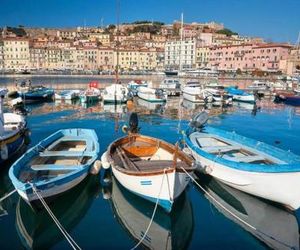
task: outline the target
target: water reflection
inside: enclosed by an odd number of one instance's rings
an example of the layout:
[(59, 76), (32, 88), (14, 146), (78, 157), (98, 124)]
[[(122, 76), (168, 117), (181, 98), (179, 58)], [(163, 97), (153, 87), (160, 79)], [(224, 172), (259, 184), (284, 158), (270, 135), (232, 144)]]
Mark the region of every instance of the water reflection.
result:
[[(192, 238), (194, 223), (193, 214), (191, 204), (185, 192), (175, 204), (174, 209), (170, 214), (165, 213), (164, 209), (158, 208), (154, 218), (154, 220), (142, 244), (143, 247), (149, 249), (187, 249)], [(127, 191), (112, 177), (112, 189), (111, 198), (113, 210), (120, 224), (137, 243), (142, 238), (150, 222), (150, 219), (155, 205)]]
[(147, 101), (140, 98), (136, 98), (136, 106), (138, 110), (143, 112), (144, 113), (153, 114), (151, 113), (159, 114), (163, 114), (165, 107), (165, 102), (158, 103), (152, 102)]
[[(25, 248), (36, 249), (47, 249), (53, 246), (60, 241), (64, 239), (61, 233), (50, 217), (45, 209), (35, 212), (24, 201), (20, 197), (16, 209), (16, 229), (22, 244)], [(98, 180), (95, 176), (90, 176), (76, 187), (67, 193), (56, 199), (54, 203), (49, 204), (52, 211), (60, 222), (68, 232), (71, 232), (74, 227), (79, 223), (88, 210), (93, 200), (100, 192), (100, 187)]]
[[(232, 188), (212, 178), (201, 176), (200, 175), (199, 182), (206, 190), (208, 194), (204, 194), (207, 199), (215, 206), (215, 208), (225, 216), (239, 225), (258, 239), (273, 249), (299, 249), (299, 226), (295, 214), (273, 205), (270, 203)], [(232, 215), (233, 214), (245, 222), (245, 224)], [(218, 201), (222, 206), (217, 203)]]

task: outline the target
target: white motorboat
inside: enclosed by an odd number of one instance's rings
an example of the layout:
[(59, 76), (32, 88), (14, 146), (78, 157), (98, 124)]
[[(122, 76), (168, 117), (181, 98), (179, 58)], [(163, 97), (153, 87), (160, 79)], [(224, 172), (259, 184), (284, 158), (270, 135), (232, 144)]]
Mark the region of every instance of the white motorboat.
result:
[(105, 103), (126, 103), (128, 99), (128, 89), (121, 84), (114, 83), (104, 89), (102, 97), (103, 97), (104, 104)]
[(212, 102), (213, 100), (212, 95), (207, 93), (203, 87), (203, 86), (198, 83), (189, 83), (184, 87), (182, 88), (183, 98), (187, 100), (195, 103), (199, 103), (203, 104)]
[(181, 85), (179, 80), (178, 79), (168, 78), (166, 79), (165, 79), (160, 83), (159, 88), (164, 90), (167, 94), (169, 96), (179, 96), (181, 92)]
[(79, 95), (81, 91), (79, 90), (65, 90), (61, 91), (57, 93), (55, 93), (55, 100), (73, 100), (79, 97)]
[(167, 99), (167, 95), (163, 90), (159, 89), (155, 89), (147, 87), (139, 87), (137, 90), (137, 96), (140, 98), (145, 100), (149, 102), (165, 102)]

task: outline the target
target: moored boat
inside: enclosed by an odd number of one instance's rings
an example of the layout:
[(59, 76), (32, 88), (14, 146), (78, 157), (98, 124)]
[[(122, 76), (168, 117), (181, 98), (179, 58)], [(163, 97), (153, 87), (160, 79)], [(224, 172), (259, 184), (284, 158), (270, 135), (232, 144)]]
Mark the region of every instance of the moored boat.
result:
[(42, 86), (36, 86), (32, 87), (32, 85), (28, 90), (22, 91), (18, 91), (19, 97), (21, 97), (25, 103), (31, 103), (49, 101), (53, 101), (53, 100), (55, 93), (53, 89)]
[(299, 208), (300, 204), (300, 186), (299, 182), (300, 174), (300, 157), (294, 154), (252, 139), (247, 138), (232, 132), (224, 131), (216, 128), (208, 127), (203, 128), (203, 123), (208, 115), (202, 114), (196, 116), (191, 123), (192, 128), (188, 130), (185, 136), (185, 143), (190, 150), (193, 156), (199, 164), (198, 170), (202, 171), (235, 188), (253, 195), (273, 201), (284, 205), (294, 210)]
[(240, 89), (238, 89), (234, 87), (227, 87), (226, 90), (228, 93), (232, 95), (233, 99), (233, 101), (243, 102), (250, 103), (255, 103), (255, 97), (254, 95)]
[(0, 164), (10, 159), (17, 153), (24, 143), (25, 137), (26, 126), (26, 122), (22, 116), (17, 114), (11, 113), (3, 113), (3, 99), (7, 92), (8, 91), (4, 89), (0, 89)]
[(58, 131), (45, 139), (29, 150), (10, 167), (9, 176), (14, 186), (22, 198), (29, 204), (39, 199), (34, 191), (34, 187), (43, 198), (47, 198), (54, 197), (72, 188), (81, 182), (87, 175), (92, 164), (96, 161), (99, 150), (98, 138), (94, 130), (84, 129), (66, 129)]
[(131, 92), (133, 96), (136, 96), (137, 94), (137, 89), (140, 87), (145, 87), (152, 86), (152, 82), (145, 81), (139, 80), (133, 80), (129, 82), (127, 86), (129, 92)]
[(140, 98), (150, 102), (165, 102), (167, 99), (167, 95), (163, 90), (159, 89), (155, 89), (147, 87), (139, 87), (137, 90), (137, 96)]
[(81, 90), (65, 90), (61, 91), (57, 93), (55, 93), (55, 99), (58, 100), (73, 100), (79, 97), (80, 91)]
[(83, 103), (87, 103), (96, 102), (100, 100), (101, 98), (101, 92), (98, 88), (90, 87), (89, 88), (83, 91), (79, 94), (80, 101)]
[(112, 171), (117, 180), (128, 190), (152, 202), (157, 203), (167, 211), (170, 212), (175, 199), (184, 191), (190, 180), (187, 173), (192, 174), (195, 168), (192, 164), (192, 159), (186, 155), (175, 146), (161, 140), (151, 137), (142, 135), (138, 133), (137, 115), (133, 113), (130, 118), (130, 126), (128, 135), (111, 143), (101, 159), (104, 167), (108, 164), (112, 167)]
[(121, 84), (117, 83), (114, 83), (104, 89), (103, 94), (103, 102), (106, 103), (126, 103), (128, 99), (128, 89)]
[(160, 83), (159, 88), (164, 90), (167, 94), (169, 96), (179, 96), (181, 92), (181, 85), (178, 79), (168, 78), (166, 79), (165, 79)]
[(205, 103), (209, 103), (213, 101), (212, 95), (207, 95), (207, 93), (202, 86), (198, 83), (189, 83), (184, 87), (182, 88), (183, 98), (191, 102), (205, 104)]
[(279, 91), (277, 92), (276, 92), (274, 101), (277, 102), (282, 102), (286, 104), (296, 106), (300, 106), (300, 95), (294, 93), (289, 91)]

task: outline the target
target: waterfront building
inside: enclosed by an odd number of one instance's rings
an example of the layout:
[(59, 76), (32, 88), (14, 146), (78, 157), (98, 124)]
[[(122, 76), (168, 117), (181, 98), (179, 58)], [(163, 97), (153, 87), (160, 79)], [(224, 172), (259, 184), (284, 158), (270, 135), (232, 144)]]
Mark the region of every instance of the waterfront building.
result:
[(179, 69), (181, 67), (184, 69), (189, 69), (195, 67), (196, 61), (196, 39), (187, 39), (183, 40), (170, 40), (166, 42), (165, 49), (165, 67), (168, 68), (175, 68)]
[(300, 47), (295, 47), (293, 48), (292, 48), (289, 55), (287, 59), (283, 60), (280, 61), (280, 68), (282, 68), (284, 73), (288, 75), (293, 75), (300, 74)]
[(97, 52), (98, 52), (98, 57), (97, 55), (99, 68), (101, 70), (105, 70), (112, 71), (115, 69), (114, 56), (114, 51), (112, 48), (108, 47), (100, 47)]
[(257, 69), (264, 71), (268, 71), (273, 72), (280, 70), (279, 61), (287, 58), (291, 46), (286, 44), (270, 43), (268, 44), (253, 45), (251, 44), (234, 45), (224, 46), (214, 46), (210, 48), (209, 61), (209, 67), (215, 67), (220, 70), (229, 71), (235, 71), (239, 69), (243, 71), (253, 71)]
[(16, 37), (14, 38), (4, 38), (3, 41), (3, 48), (4, 64), (4, 68), (8, 70), (13, 70), (20, 71), (28, 69), (30, 65), (29, 46), (29, 40), (26, 38), (20, 38)]
[(84, 69), (93, 70), (97, 70), (99, 69), (98, 62), (98, 49), (93, 47), (85, 47), (83, 48), (84, 54)]
[(209, 46), (197, 46), (196, 49), (196, 67), (199, 68), (207, 67), (209, 62), (209, 58), (210, 48)]
[(57, 48), (47, 47), (46, 50), (46, 55), (45, 53), (46, 59), (46, 69), (55, 70), (59, 70), (64, 69), (63, 54), (61, 49)]
[(252, 58), (253, 68), (255, 68), (259, 69), (263, 71), (267, 71), (274, 72), (282, 70), (282, 68), (280, 68), (280, 60), (285, 60), (288, 58), (290, 50), (291, 50), (291, 46), (287, 44), (271, 43), (267, 43), (265, 44), (257, 45), (253, 46), (252, 51)]
[(30, 60), (30, 68), (33, 69), (39, 69), (37, 70), (45, 69), (47, 65), (46, 60), (46, 56), (47, 50), (44, 48), (46, 47), (38, 46), (34, 46), (36, 47), (31, 47), (29, 48)]

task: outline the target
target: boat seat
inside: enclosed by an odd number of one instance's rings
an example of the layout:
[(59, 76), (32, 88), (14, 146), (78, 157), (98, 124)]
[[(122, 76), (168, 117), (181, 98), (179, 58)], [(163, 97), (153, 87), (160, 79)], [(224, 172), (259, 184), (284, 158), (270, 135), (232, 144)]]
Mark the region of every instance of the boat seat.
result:
[(60, 165), (52, 164), (37, 164), (35, 165), (31, 165), (31, 169), (36, 171), (41, 170), (55, 170), (53, 171), (57, 170), (61, 171), (62, 170), (68, 171), (73, 170), (77, 170), (81, 168), (81, 165), (80, 165), (77, 167), (73, 165), (73, 166)]
[(257, 155), (251, 156), (235, 157), (230, 157), (226, 155), (225, 154), (222, 158), (232, 161), (239, 162), (250, 163), (256, 161), (264, 161), (265, 159), (264, 157)]
[(214, 154), (215, 153), (224, 153), (235, 150), (240, 150), (241, 148), (242, 147), (234, 146), (211, 146), (209, 147), (203, 147), (202, 149), (207, 152), (210, 153)]
[(45, 150), (47, 151), (40, 152), (39, 156), (44, 157), (58, 156), (75, 157), (92, 156), (90, 153), (91, 152), (79, 151), (51, 151)]
[[(153, 170), (157, 170), (167, 168), (169, 167), (172, 168), (174, 163), (173, 160), (140, 160), (142, 161), (137, 161), (133, 163), (142, 171)], [(188, 166), (185, 162), (181, 161), (179, 161), (176, 163), (176, 167), (178, 168), (182, 167), (187, 168)]]

